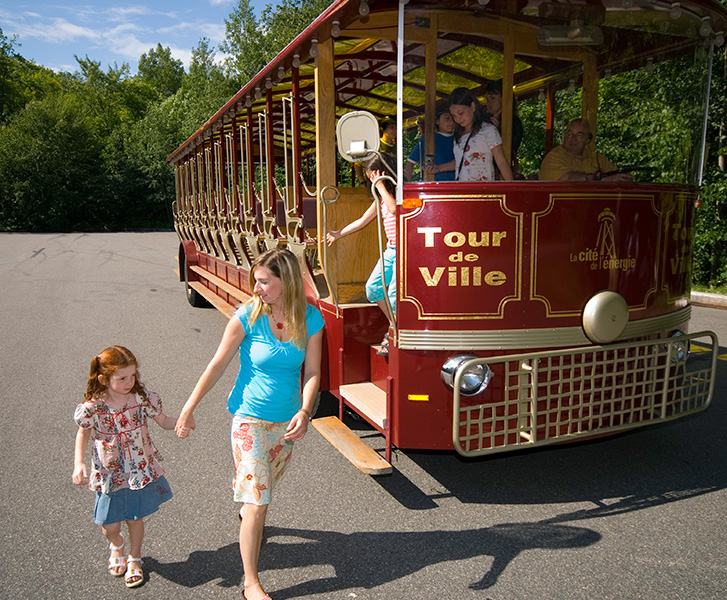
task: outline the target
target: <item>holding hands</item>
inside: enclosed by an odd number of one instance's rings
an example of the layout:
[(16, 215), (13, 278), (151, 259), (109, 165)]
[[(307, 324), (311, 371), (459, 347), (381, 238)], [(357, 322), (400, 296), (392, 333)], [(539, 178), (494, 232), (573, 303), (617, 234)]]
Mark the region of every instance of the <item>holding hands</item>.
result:
[(192, 414), (186, 414), (183, 412), (179, 417), (174, 428), (176, 433), (179, 438), (187, 438), (191, 432), (191, 431), (195, 429), (196, 425)]

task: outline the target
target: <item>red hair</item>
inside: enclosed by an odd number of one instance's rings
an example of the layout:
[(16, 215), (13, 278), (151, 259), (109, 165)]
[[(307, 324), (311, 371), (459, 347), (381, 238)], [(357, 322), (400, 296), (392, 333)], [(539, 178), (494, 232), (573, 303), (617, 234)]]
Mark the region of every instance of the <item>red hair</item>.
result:
[(100, 376), (107, 380), (119, 369), (133, 365), (136, 369), (135, 375), (136, 377), (134, 386), (130, 393), (136, 393), (145, 394), (145, 388), (139, 377), (138, 366), (138, 362), (132, 352), (124, 347), (120, 346), (112, 346), (105, 349), (99, 354), (92, 359), (90, 368), (89, 377), (87, 384), (87, 390), (84, 398), (87, 401), (100, 394), (106, 390), (108, 386), (103, 384), (99, 379)]

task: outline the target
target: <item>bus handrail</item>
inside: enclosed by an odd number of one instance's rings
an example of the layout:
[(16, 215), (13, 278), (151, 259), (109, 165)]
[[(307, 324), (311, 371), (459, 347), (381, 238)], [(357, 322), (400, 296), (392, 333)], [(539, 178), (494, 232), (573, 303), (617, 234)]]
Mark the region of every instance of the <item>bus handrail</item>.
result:
[[(334, 287), (331, 283), (328, 273), (328, 245), (326, 237), (328, 232), (326, 206), (330, 203), (336, 202), (340, 196), (340, 190), (334, 185), (327, 185), (321, 190), (319, 199), (322, 210), (321, 244), (323, 249), (323, 273), (329, 289), (336, 311), (337, 316), (339, 312), (339, 306), (337, 296)], [(324, 193), (329, 190), (334, 190), (334, 197), (328, 200), (324, 199)]]
[(396, 187), (397, 181), (389, 175), (378, 175), (372, 182), (371, 186), (374, 197), (376, 201), (377, 218), (378, 228), (377, 226), (380, 271), (382, 286), (384, 293), (384, 298), (387, 309), (390, 316), (396, 339), (396, 327), (397, 323), (395, 315), (389, 299), (385, 277), (383, 255), (384, 250), (382, 230), (381, 197), (376, 189), (376, 185), (379, 181), (386, 180), (390, 181)]

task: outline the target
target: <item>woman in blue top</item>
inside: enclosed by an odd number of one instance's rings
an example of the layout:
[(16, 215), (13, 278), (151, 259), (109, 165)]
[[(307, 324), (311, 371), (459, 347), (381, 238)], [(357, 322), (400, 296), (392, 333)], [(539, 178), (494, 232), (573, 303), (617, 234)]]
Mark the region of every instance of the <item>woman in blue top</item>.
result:
[[(252, 299), (238, 309), (228, 323), (217, 351), (197, 383), (177, 422), (176, 430), (179, 437), (186, 437), (196, 427), (192, 412), (220, 378), (239, 348), (240, 370), (228, 400), (228, 409), (232, 416), (231, 440), (236, 472), (233, 488), (235, 501), (244, 503), (240, 513), (240, 550), (245, 574), (243, 600), (270, 600), (259, 582), (258, 564), (267, 509), (274, 484), (282, 475), (290, 459), (294, 442), (305, 437), (319, 387), (323, 321), (320, 311), (307, 304), (299, 264), (294, 254), (287, 249), (275, 248), (261, 255), (253, 263), (249, 276)], [(301, 395), (301, 366), (304, 371)]]

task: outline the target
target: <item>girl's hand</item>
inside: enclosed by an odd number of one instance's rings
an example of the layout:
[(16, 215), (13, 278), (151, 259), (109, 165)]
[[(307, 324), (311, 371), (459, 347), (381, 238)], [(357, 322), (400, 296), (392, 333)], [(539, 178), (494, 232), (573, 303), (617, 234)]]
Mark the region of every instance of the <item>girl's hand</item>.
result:
[(88, 477), (86, 465), (82, 462), (81, 464), (75, 465), (72, 477), (72, 480), (75, 485), (83, 484)]
[(328, 246), (332, 245), (335, 241), (341, 238), (341, 232), (342, 231), (339, 230), (335, 231), (331, 231), (327, 232), (326, 236), (327, 244)]
[(188, 437), (192, 430), (194, 430), (196, 426), (195, 421), (192, 414), (187, 415), (183, 413), (178, 418), (174, 429), (176, 433), (179, 438), (184, 438)]
[(381, 171), (377, 170), (372, 170), (366, 172), (369, 179), (372, 182), (378, 177), (382, 175)]
[(291, 420), (287, 428), (288, 433), (285, 434), (285, 439), (289, 441), (298, 441), (302, 439), (307, 432), (309, 420), (307, 414), (300, 410)]

